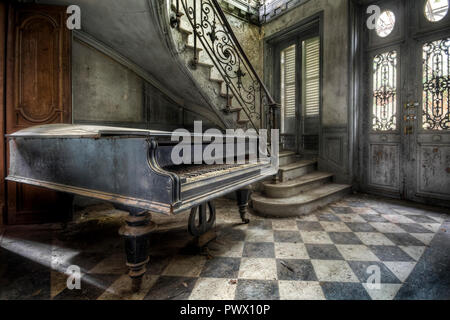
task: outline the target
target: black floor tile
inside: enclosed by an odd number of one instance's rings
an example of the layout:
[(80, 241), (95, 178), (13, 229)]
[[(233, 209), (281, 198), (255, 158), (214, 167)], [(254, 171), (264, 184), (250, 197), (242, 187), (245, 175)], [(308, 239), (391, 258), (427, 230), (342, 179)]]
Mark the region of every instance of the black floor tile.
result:
[(431, 243), (429, 248), (425, 252), (410, 275), (405, 283), (399, 291), (396, 297), (397, 300), (450, 300), (450, 238), (450, 222), (443, 226), (446, 231), (440, 231), (435, 237)]
[(299, 221), (297, 222), (298, 228), (299, 230), (304, 231), (325, 231), (319, 222), (313, 222)]
[(302, 243), (302, 239), (299, 231), (274, 231), (274, 240), (275, 242), (294, 243)]
[(333, 214), (321, 214), (317, 216), (319, 220), (319, 221), (332, 222), (339, 222), (341, 221), (338, 216), (337, 216)]
[(337, 214), (350, 214), (354, 213), (353, 209), (349, 207), (332, 206), (331, 205), (331, 209)]
[(160, 276), (149, 292), (146, 296), (144, 300), (184, 300), (188, 298), (192, 291), (198, 278), (196, 278)]
[(149, 263), (147, 266), (147, 273), (153, 275), (160, 275), (169, 264), (172, 258), (172, 257), (168, 255), (164, 256), (152, 256), (151, 254)]
[(404, 230), (409, 233), (433, 233), (432, 231), (426, 228), (419, 224), (409, 223), (405, 224), (396, 224)]
[(256, 258), (274, 258), (275, 256), (274, 243), (258, 243), (246, 242), (244, 246), (243, 257)]
[(424, 244), (416, 238), (407, 233), (385, 233), (384, 235), (396, 245), (399, 246), (424, 246)]
[(332, 300), (372, 300), (371, 299), (367, 292), (364, 288), (361, 283), (349, 283), (325, 282), (321, 283), (322, 289), (327, 300)]
[(312, 264), (309, 260), (296, 260), (282, 259), (277, 261), (277, 266), (278, 280), (299, 281), (318, 281)]
[(239, 279), (238, 282), (235, 300), (279, 300), (279, 290), (277, 281), (248, 280)]
[(106, 289), (112, 285), (121, 275), (114, 275), (100, 274), (92, 275), (88, 275), (84, 275), (81, 280), (81, 288), (71, 290), (67, 288), (55, 297), (54, 296), (54, 300), (95, 300), (104, 293)]
[(439, 222), (430, 217), (425, 216), (421, 215), (409, 215), (406, 217), (418, 223), (439, 223)]
[(380, 223), (391, 222), (389, 221), (380, 215), (370, 214), (360, 214), (359, 216), (361, 217), (368, 222), (378, 222)]
[(354, 232), (377, 232), (377, 230), (372, 226), (368, 223), (361, 223), (354, 222), (350, 223), (344, 223)]
[(394, 246), (369, 246), (370, 250), (382, 261), (391, 262), (404, 262), (413, 261), (415, 260), (398, 247)]
[(50, 299), (50, 271), (48, 267), (28, 259), (22, 256), (7, 250), (0, 248), (0, 300), (19, 300), (24, 299), (28, 300), (41, 299)]
[(243, 230), (230, 227), (228, 227), (221, 230), (220, 231), (218, 235), (218, 238), (230, 241), (244, 241), (246, 237), (246, 232)]
[(239, 270), (240, 264), (240, 258), (214, 258), (206, 262), (204, 267), (199, 277), (218, 278), (237, 278)]
[(354, 233), (340, 232), (330, 232), (328, 234), (333, 242), (334, 244), (349, 245), (356, 245), (363, 244), (359, 238)]
[(400, 284), (401, 282), (383, 263), (375, 262), (348, 261), (349, 264), (353, 271), (360, 281), (362, 283), (367, 283), (369, 277), (373, 274), (368, 268), (372, 266), (378, 266), (380, 270), (381, 274), (381, 284)]
[(258, 229), (271, 230), (272, 228), (272, 222), (268, 220), (251, 220), (249, 224), (248, 228), (253, 229)]
[(316, 260), (344, 260), (344, 259), (338, 250), (335, 245), (324, 245), (310, 244), (306, 244), (306, 247), (310, 258)]
[(366, 204), (364, 202), (354, 201), (348, 201), (347, 204), (351, 207), (358, 207), (356, 208), (362, 207), (366, 207)]
[(374, 210), (380, 214), (390, 215), (395, 214), (397, 214), (392, 207), (389, 207), (385, 206), (383, 207), (373, 207)]

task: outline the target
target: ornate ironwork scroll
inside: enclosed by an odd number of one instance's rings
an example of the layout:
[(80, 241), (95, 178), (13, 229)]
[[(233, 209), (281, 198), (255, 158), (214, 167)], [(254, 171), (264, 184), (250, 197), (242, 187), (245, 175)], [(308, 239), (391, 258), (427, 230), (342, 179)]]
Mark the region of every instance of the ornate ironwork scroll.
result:
[(426, 130), (450, 130), (450, 105), (449, 101), (450, 83), (450, 57), (449, 53), (450, 47), (450, 37), (442, 40), (426, 43), (423, 47), (423, 128)]
[(220, 73), (227, 87), (227, 93), (230, 92), (237, 101), (255, 129), (257, 129), (255, 122), (261, 119), (261, 115), (272, 107), (276, 105), (273, 99), (255, 71), (244, 52), (232, 30), (217, 0), (180, 0), (182, 7), (192, 26), (194, 33), (194, 52), (196, 52), (197, 40), (199, 41), (216, 68)]
[(397, 129), (397, 51), (385, 52), (374, 57), (373, 64), (373, 130), (378, 131), (393, 131)]

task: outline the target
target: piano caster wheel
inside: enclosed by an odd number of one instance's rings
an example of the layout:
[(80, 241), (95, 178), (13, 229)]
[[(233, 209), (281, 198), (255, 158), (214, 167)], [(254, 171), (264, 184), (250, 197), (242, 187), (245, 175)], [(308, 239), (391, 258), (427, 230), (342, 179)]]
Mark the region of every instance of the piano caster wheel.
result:
[[(189, 219), (188, 231), (192, 236), (199, 237), (205, 234), (213, 227), (216, 220), (216, 214), (215, 207), (212, 201), (207, 203), (208, 204), (203, 204), (198, 207), (192, 208), (191, 213)], [(207, 209), (209, 209), (209, 217), (207, 214)]]
[(244, 224), (249, 224), (250, 220), (246, 217), (248, 205), (249, 196), (251, 191), (248, 189), (243, 189), (236, 191), (237, 201), (237, 202), (239, 209), (240, 216), (243, 223)]

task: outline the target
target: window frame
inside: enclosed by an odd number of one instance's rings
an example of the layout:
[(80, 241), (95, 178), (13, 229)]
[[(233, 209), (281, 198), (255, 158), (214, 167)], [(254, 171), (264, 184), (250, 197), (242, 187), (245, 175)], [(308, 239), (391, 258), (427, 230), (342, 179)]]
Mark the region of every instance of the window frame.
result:
[[(369, 86), (367, 103), (366, 105), (368, 109), (367, 111), (370, 115), (369, 127), (369, 132), (372, 134), (381, 135), (392, 134), (396, 134), (401, 133), (402, 124), (401, 113), (401, 95), (399, 89), (401, 85), (402, 66), (400, 56), (401, 58), (402, 51), (400, 45), (395, 45), (378, 49), (370, 53), (368, 57), (369, 62), (367, 67)], [(373, 126), (373, 120), (375, 115), (373, 111), (373, 94), (374, 90), (373, 67), (373, 61), (376, 56), (385, 53), (393, 51), (397, 51), (397, 62), (396, 87), (397, 91), (396, 98), (396, 130), (383, 131), (375, 130)]]

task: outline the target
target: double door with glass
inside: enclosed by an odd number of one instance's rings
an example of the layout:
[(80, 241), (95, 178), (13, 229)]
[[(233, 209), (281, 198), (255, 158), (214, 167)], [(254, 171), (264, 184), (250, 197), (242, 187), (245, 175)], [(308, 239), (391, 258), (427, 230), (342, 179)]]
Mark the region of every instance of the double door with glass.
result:
[(365, 30), (364, 78), (365, 80), (362, 118), (363, 148), (361, 165), (363, 188), (368, 191), (416, 201), (445, 205), (450, 205), (450, 106), (449, 102), (450, 82), (450, 22), (448, 0), (398, 0), (375, 3), (381, 8), (381, 15), (374, 30)]

